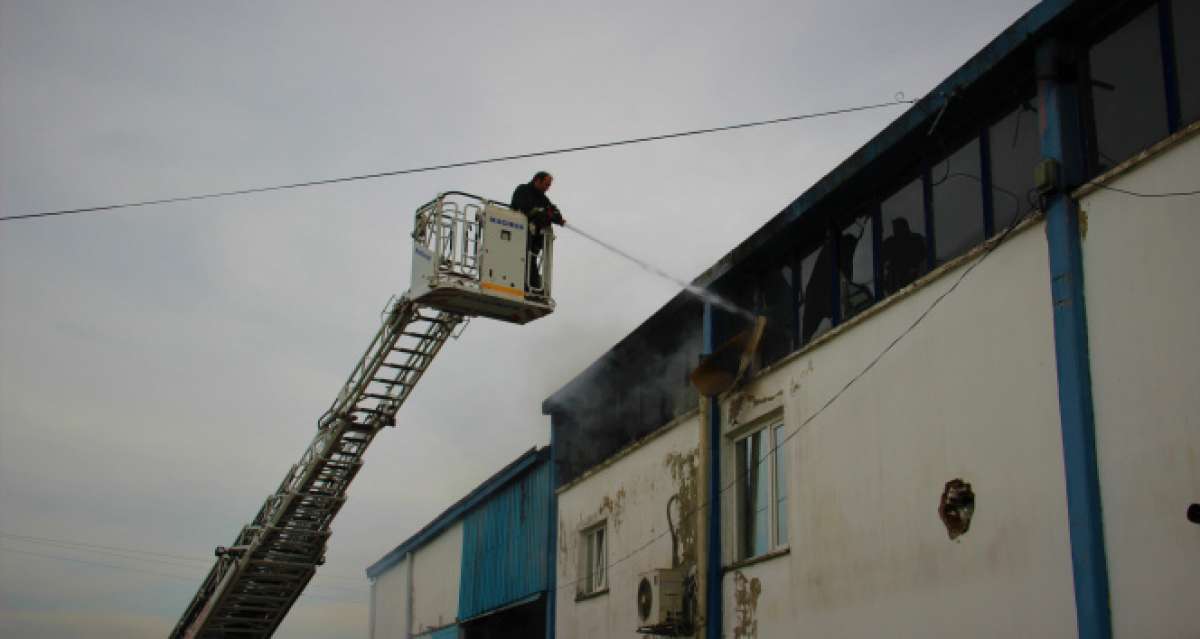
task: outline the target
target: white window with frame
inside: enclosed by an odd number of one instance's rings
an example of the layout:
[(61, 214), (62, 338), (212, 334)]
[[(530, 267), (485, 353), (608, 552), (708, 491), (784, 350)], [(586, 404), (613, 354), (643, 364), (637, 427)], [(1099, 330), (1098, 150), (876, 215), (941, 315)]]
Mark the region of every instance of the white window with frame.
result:
[(585, 529), (582, 533), (581, 575), (579, 594), (586, 595), (602, 592), (607, 589), (607, 548), (606, 521)]
[(788, 543), (787, 506), (787, 458), (783, 442), (786, 435), (782, 421), (772, 421), (766, 426), (735, 440), (736, 503), (737, 522), (738, 560), (750, 559), (785, 547)]

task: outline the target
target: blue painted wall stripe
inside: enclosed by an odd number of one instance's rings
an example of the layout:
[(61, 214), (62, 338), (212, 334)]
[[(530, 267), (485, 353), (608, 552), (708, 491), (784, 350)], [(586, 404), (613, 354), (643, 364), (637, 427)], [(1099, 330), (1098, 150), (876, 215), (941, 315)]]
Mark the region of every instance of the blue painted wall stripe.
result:
[(1049, 258), (1059, 402), (1078, 631), (1080, 639), (1108, 639), (1112, 635), (1109, 592), (1095, 440), (1095, 430), (1083, 280), (1082, 252), (1077, 206), (1068, 194), (1069, 186), (1080, 184), (1084, 178), (1082, 129), (1080, 125), (1077, 88), (1057, 78), (1072, 59), (1060, 43), (1048, 42), (1037, 50), (1038, 89), (1042, 156), (1060, 162), (1062, 183), (1068, 186), (1051, 195), (1046, 208), (1046, 230)]

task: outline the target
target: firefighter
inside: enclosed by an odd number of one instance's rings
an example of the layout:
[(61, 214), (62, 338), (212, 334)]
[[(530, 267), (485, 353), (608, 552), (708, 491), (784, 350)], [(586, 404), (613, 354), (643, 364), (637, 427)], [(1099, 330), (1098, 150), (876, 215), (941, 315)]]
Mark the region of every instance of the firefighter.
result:
[(517, 186), (512, 196), (511, 208), (524, 214), (529, 222), (528, 227), (529, 237), (528, 246), (529, 256), (528, 265), (529, 269), (528, 288), (540, 291), (542, 287), (540, 256), (544, 246), (543, 230), (551, 224), (565, 225), (565, 220), (559, 210), (546, 196), (554, 177), (546, 171), (539, 171), (533, 177), (530, 182)]

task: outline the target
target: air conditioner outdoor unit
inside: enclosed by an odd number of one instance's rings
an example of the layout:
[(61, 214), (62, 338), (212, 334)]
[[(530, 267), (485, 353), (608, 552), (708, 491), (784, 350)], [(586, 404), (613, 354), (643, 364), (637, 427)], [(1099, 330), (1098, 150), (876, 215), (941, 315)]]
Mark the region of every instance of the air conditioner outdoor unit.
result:
[(684, 577), (680, 569), (656, 569), (642, 573), (639, 577), (637, 592), (637, 608), (640, 619), (638, 628), (650, 628), (677, 624), (683, 622)]

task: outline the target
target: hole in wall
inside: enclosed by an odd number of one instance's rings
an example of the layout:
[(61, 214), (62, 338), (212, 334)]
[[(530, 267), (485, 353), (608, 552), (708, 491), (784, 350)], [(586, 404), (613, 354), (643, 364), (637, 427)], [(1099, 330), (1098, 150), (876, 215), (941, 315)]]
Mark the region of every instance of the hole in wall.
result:
[(950, 539), (956, 539), (968, 531), (975, 507), (975, 495), (970, 484), (956, 477), (946, 483), (939, 503), (938, 514), (946, 528)]

